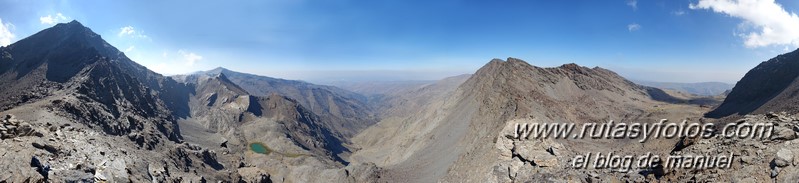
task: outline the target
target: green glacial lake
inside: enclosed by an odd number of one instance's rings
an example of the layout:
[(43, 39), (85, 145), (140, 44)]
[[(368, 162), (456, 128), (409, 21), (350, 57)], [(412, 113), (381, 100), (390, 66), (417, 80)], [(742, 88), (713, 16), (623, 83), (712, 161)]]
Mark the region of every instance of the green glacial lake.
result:
[(250, 150), (251, 150), (257, 153), (264, 154), (269, 154), (271, 151), (268, 147), (261, 143), (252, 143), (248, 146), (250, 146)]

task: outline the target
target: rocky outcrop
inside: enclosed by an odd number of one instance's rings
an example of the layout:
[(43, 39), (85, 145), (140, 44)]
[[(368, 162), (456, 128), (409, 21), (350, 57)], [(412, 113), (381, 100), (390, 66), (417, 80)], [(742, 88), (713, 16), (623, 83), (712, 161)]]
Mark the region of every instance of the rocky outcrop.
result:
[(0, 122), (0, 139), (6, 139), (18, 137), (23, 136), (31, 136), (42, 137), (43, 133), (36, 130), (28, 123), (15, 118), (12, 114), (7, 114)]

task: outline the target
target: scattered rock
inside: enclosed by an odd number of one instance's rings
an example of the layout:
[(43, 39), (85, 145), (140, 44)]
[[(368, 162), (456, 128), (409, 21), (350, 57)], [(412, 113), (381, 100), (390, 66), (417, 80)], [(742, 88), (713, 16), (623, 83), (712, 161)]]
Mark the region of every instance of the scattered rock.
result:
[(151, 162), (148, 166), (148, 173), (152, 181), (152, 182), (156, 183), (161, 182), (166, 182), (167, 173), (168, 173), (164, 167), (158, 164), (152, 163)]
[(534, 141), (519, 141), (517, 146), (516, 144), (514, 149), (515, 153), (519, 155), (523, 160), (531, 161), (534, 165), (544, 167), (556, 167), (559, 165), (557, 157), (549, 152), (547, 152), (547, 148), (543, 148), (538, 145), (543, 145)]
[(774, 130), (774, 134), (771, 137), (772, 140), (792, 140), (797, 138), (796, 132), (792, 129), (788, 127), (780, 126), (776, 126)]
[(54, 146), (46, 143), (44, 144), (36, 142), (33, 142), (32, 145), (33, 147), (44, 150), (53, 154), (58, 154), (59, 150)]
[(257, 168), (248, 167), (246, 168), (239, 168), (237, 173), (241, 176), (241, 180), (238, 181), (240, 182), (255, 183), (265, 183), (272, 182), (270, 178), (270, 175), (262, 170)]
[(785, 148), (781, 148), (777, 153), (773, 161), (776, 166), (780, 167), (784, 167), (792, 164), (793, 160), (793, 152), (790, 150)]
[(26, 122), (16, 119), (14, 116), (9, 114), (5, 118), (0, 125), (0, 139), (6, 139), (24, 136), (31, 136), (42, 137), (45, 135), (40, 132), (34, 129), (33, 126)]
[(42, 162), (38, 157), (34, 156), (32, 156), (30, 164), (30, 166), (36, 168), (36, 171), (43, 176), (45, 180), (47, 180), (49, 176), (49, 171), (51, 170), (50, 165)]
[(773, 167), (771, 170), (770, 174), (771, 178), (774, 178), (778, 176), (780, 172), (781, 168), (779, 167)]

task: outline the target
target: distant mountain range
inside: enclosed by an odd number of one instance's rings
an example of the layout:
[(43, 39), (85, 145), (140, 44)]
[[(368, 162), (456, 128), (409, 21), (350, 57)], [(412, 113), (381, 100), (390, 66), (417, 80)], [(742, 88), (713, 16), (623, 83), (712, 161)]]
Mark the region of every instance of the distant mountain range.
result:
[(338, 136), (345, 138), (349, 138), (369, 126), (377, 122), (372, 108), (367, 105), (367, 98), (360, 94), (332, 86), (318, 85), (296, 80), (287, 80), (237, 72), (220, 67), (207, 71), (202, 71), (187, 75), (183, 75), (171, 76), (177, 80), (191, 83), (196, 82), (197, 79), (203, 77), (223, 75), (233, 83), (252, 95), (261, 96), (268, 96), (275, 94), (291, 98), (321, 117), (325, 126)]
[(715, 96), (723, 94), (734, 87), (734, 84), (725, 83), (719, 82), (710, 82), (688, 83), (664, 82), (643, 81), (639, 81), (633, 80), (633, 82), (641, 85), (654, 87), (664, 89), (668, 89), (687, 93), (702, 96)]

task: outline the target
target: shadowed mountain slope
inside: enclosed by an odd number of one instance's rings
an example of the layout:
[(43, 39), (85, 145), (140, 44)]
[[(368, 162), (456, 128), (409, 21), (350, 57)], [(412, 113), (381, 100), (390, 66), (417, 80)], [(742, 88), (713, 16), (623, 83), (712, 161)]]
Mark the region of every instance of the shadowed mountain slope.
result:
[(127, 58), (123, 53), (111, 46), (96, 34), (76, 21), (64, 24), (60, 24), (42, 31), (6, 47), (0, 49), (0, 87), (0, 94), (5, 96), (0, 101), (0, 107), (7, 109), (58, 94), (67, 94), (64, 100), (53, 101), (54, 109), (61, 110), (82, 122), (99, 127), (108, 134), (123, 135), (135, 130), (142, 130), (146, 124), (141, 121), (151, 121), (159, 131), (173, 141), (179, 141), (180, 137), (173, 116), (185, 115), (186, 104), (180, 104), (188, 99), (176, 92), (185, 88), (185, 86), (151, 71)]
[(733, 115), (758, 114), (770, 112), (787, 112), (792, 113), (799, 112), (799, 106), (795, 105), (799, 102), (799, 81), (796, 80), (799, 78), (799, 49), (792, 52), (780, 55), (767, 61), (761, 63), (757, 66), (749, 71), (735, 86), (730, 92), (722, 104), (717, 108), (706, 114), (707, 117), (718, 118)]

